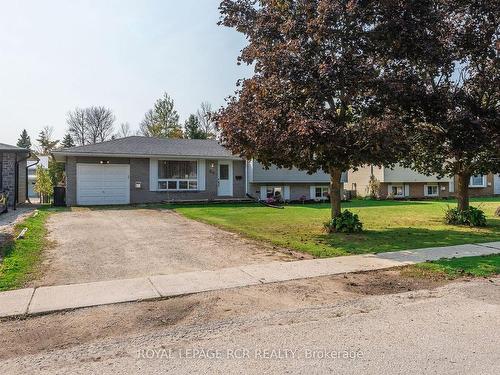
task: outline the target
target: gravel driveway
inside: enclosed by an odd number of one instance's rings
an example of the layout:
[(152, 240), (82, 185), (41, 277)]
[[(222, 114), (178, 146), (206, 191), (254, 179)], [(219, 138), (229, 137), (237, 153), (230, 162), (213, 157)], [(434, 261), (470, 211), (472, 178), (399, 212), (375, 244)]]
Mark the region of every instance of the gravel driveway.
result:
[(97, 210), (78, 208), (71, 211), (58, 213), (51, 216), (48, 221), (49, 239), (54, 243), (46, 253), (42, 270), (43, 277), (34, 285), (48, 285), (65, 284), (124, 278), (130, 278), (160, 274), (167, 274), (198, 270), (210, 270), (232, 266), (281, 260), (291, 260), (296, 258), (268, 245), (253, 241), (208, 225), (187, 219), (170, 210), (141, 209), (109, 209)]

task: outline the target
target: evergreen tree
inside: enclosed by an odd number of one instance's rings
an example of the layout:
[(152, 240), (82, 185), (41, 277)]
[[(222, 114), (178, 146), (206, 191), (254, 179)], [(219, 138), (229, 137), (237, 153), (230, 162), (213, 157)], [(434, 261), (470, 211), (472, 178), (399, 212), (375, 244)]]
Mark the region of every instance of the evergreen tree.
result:
[(188, 119), (188, 120), (185, 121), (184, 129), (185, 137), (189, 139), (207, 139), (207, 135), (203, 130), (201, 127), (200, 121), (199, 121), (198, 117), (193, 114), (191, 114)]
[(63, 139), (61, 143), (61, 146), (64, 148), (70, 148), (75, 146), (75, 145), (74, 141), (70, 133), (66, 133), (66, 134)]
[(31, 142), (30, 137), (27, 132), (26, 129), (23, 129), (19, 138), (17, 144), (18, 147), (27, 149), (31, 149)]
[(143, 135), (151, 137), (168, 138), (182, 138), (183, 136), (182, 130), (179, 121), (179, 116), (174, 107), (174, 102), (166, 92), (164, 96), (156, 101), (154, 108), (148, 111), (140, 125), (140, 130)]

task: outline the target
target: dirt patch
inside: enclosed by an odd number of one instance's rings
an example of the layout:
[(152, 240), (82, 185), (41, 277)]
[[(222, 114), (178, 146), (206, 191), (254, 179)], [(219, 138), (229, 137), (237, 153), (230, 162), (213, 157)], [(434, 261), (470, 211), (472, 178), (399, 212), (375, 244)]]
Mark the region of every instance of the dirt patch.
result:
[(0, 359), (36, 353), (50, 350), (66, 348), (104, 338), (125, 336), (133, 334), (143, 334), (164, 328), (229, 319), (240, 316), (253, 316), (255, 312), (274, 311), (304, 307), (324, 306), (369, 295), (398, 293), (413, 290), (436, 288), (452, 281), (446, 280), (424, 280), (401, 276), (399, 270), (390, 270), (324, 277), (204, 293), (177, 298), (157, 301), (104, 306), (18, 320), (7, 320), (0, 322)]
[(80, 209), (57, 213), (50, 217), (47, 224), (50, 240), (56, 244), (45, 251), (45, 259), (42, 267), (45, 271), (42, 279), (34, 283), (34, 286), (79, 283), (115, 279), (129, 278), (203, 270), (211, 270), (248, 264), (295, 260), (298, 258), (295, 254), (271, 245), (244, 238), (237, 235), (206, 224), (187, 219), (170, 210), (139, 209), (111, 209), (100, 210)]
[(15, 210), (11, 209), (7, 212), (0, 215), (0, 262), (2, 258), (2, 250), (1, 248), (6, 246), (10, 241), (12, 241), (15, 229), (15, 226), (33, 213), (35, 207), (27, 206), (21, 206)]

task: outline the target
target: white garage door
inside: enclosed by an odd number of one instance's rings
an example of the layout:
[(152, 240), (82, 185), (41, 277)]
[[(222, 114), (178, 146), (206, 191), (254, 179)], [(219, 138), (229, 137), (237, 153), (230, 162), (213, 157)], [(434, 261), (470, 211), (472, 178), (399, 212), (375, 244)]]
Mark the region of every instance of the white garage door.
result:
[(130, 200), (130, 184), (129, 180), (130, 172), (130, 166), (127, 164), (93, 164), (77, 163), (77, 205), (96, 205), (129, 204)]

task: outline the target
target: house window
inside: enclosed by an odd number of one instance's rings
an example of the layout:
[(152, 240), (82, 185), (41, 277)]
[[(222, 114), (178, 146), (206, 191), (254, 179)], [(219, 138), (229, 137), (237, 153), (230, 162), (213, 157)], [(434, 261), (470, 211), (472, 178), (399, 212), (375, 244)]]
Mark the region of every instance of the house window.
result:
[(315, 198), (318, 199), (327, 199), (329, 195), (329, 190), (328, 186), (316, 186), (315, 189)]
[(269, 198), (281, 199), (282, 195), (282, 187), (279, 187), (267, 186), (266, 191), (266, 197)]
[(469, 186), (472, 187), (484, 187), (486, 186), (485, 179), (486, 181), (486, 176), (480, 175), (476, 175), (471, 177)]
[(438, 185), (425, 185), (425, 196), (438, 196), (439, 194)]
[(391, 195), (395, 197), (403, 197), (404, 195), (404, 186), (402, 185), (392, 185), (391, 188)]
[(158, 190), (197, 190), (197, 162), (195, 161), (160, 160), (158, 163)]

